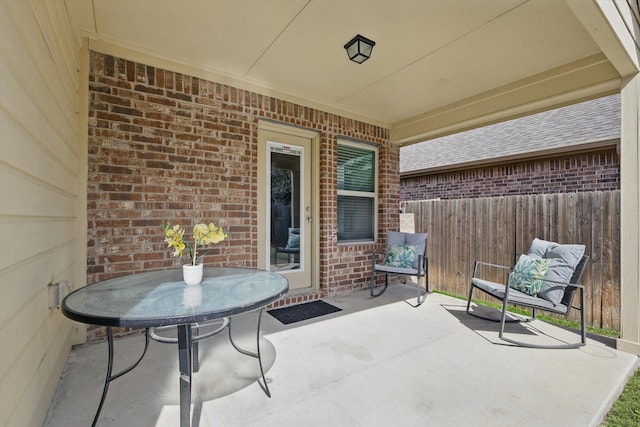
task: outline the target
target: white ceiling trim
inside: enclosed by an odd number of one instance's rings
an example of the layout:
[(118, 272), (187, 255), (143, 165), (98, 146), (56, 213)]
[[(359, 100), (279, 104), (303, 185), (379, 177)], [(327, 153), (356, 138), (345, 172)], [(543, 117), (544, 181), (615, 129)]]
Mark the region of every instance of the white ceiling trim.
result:
[(616, 68), (621, 76), (629, 76), (637, 73), (640, 68), (640, 56), (634, 38), (630, 33), (640, 34), (636, 20), (629, 16), (625, 19), (619, 10), (611, 0), (595, 0), (591, 1), (579, 0), (565, 0), (575, 15), (603, 52)]

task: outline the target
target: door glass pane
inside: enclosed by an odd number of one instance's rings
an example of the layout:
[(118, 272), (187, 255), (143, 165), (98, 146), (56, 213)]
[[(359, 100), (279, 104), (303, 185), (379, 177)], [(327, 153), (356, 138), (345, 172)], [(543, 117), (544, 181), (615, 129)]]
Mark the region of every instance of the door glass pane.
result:
[(302, 252), (301, 213), (301, 162), (301, 151), (285, 146), (275, 144), (270, 146), (270, 197), (271, 203), (270, 226), (270, 270), (281, 272), (289, 270), (297, 270), (301, 268)]

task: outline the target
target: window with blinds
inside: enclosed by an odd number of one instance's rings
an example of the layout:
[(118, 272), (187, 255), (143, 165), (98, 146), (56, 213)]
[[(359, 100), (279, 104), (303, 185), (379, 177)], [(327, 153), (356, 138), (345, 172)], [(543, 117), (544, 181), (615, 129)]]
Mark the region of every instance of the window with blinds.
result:
[(339, 141), (338, 148), (338, 242), (351, 242), (374, 241), (377, 222), (376, 214), (377, 198), (377, 147), (346, 141)]

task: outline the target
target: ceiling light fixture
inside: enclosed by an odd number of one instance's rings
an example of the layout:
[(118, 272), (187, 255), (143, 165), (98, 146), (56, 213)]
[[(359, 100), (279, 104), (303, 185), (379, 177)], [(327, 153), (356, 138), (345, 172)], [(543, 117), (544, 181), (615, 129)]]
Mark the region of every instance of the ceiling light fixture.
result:
[(350, 60), (360, 64), (364, 62), (370, 58), (375, 42), (369, 39), (358, 34), (352, 39), (344, 45)]

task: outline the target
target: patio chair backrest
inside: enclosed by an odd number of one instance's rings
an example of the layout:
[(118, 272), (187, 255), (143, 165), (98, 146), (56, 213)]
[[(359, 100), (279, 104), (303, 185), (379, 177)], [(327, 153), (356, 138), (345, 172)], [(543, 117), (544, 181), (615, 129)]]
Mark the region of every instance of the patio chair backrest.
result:
[[(588, 256), (583, 256), (577, 265), (571, 278), (569, 284), (579, 284), (581, 281), (588, 262), (589, 258)], [(560, 303), (567, 307), (568, 311), (573, 301), (574, 296), (576, 292), (577, 288), (573, 286), (569, 286), (565, 288), (563, 297)]]
[(428, 233), (412, 233), (391, 231), (387, 231), (387, 241), (386, 245), (387, 253), (392, 245), (411, 245), (416, 246), (416, 256), (413, 261), (413, 268), (418, 270), (419, 264), (419, 256), (422, 256), (423, 259), (426, 258), (427, 243)]

